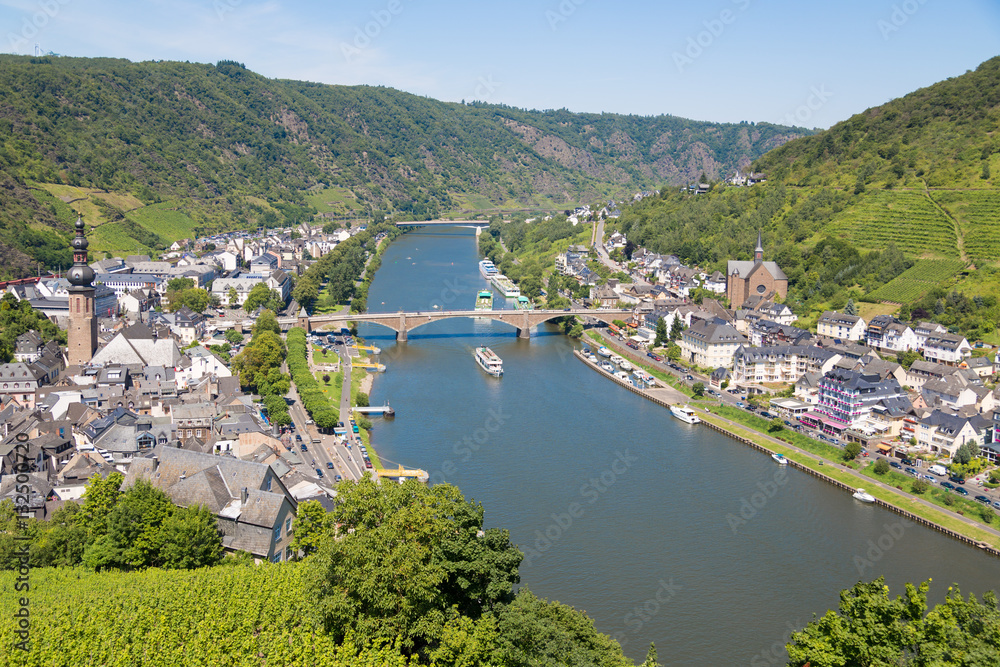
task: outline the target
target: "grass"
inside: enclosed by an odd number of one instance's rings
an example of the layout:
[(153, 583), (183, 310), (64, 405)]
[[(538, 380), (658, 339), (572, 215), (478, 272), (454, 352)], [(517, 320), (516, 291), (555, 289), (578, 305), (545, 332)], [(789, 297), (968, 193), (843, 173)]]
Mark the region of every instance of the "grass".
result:
[(964, 249), (971, 259), (982, 262), (996, 263), (1000, 257), (1000, 229), (995, 222), (1000, 214), (1000, 192), (990, 190), (976, 191), (934, 191), (931, 196), (957, 220), (963, 236)]
[(917, 262), (910, 268), (889, 282), (868, 295), (877, 300), (905, 304), (911, 303), (920, 299), (934, 288), (951, 279), (965, 267), (964, 262), (956, 260), (929, 260), (925, 259)]
[(892, 243), (908, 254), (920, 257), (958, 258), (959, 254), (957, 239), (952, 221), (944, 214), (921, 192), (911, 192), (876, 190), (866, 193), (856, 205), (839, 218), (830, 232), (840, 232), (859, 248), (878, 249)]
[(110, 223), (94, 227), (88, 234), (88, 238), (93, 253), (106, 252), (119, 256), (134, 254), (143, 254), (156, 255), (158, 251), (140, 243), (126, 232), (119, 223)]
[(317, 209), (318, 213), (332, 213), (338, 215), (348, 215), (362, 210), (363, 206), (359, 203), (352, 192), (344, 188), (334, 186), (309, 193), (305, 198), (307, 203)]
[(195, 236), (194, 229), (199, 225), (180, 209), (177, 203), (163, 202), (138, 209), (131, 212), (127, 216), (141, 226), (171, 242)]

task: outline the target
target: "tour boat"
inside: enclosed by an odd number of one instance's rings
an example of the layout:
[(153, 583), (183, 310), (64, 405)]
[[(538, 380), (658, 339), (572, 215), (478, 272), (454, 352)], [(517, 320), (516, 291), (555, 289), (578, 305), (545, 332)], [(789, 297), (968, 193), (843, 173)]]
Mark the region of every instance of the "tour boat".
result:
[(492, 284), (502, 293), (505, 298), (517, 298), (520, 294), (519, 288), (506, 276), (499, 273), (495, 273), (490, 280)]
[(858, 488), (853, 495), (855, 499), (865, 503), (874, 503), (875, 499), (873, 496), (866, 492), (862, 488)]
[(483, 290), (478, 292), (478, 293), (475, 305), (475, 310), (492, 310), (493, 304), (493, 293), (489, 290)]
[(477, 362), (483, 370), (495, 377), (499, 377), (503, 375), (502, 361), (499, 356), (494, 353), (491, 349), (485, 346), (481, 346), (476, 349), (474, 356)]
[(700, 418), (695, 413), (690, 407), (677, 405), (673, 405), (669, 407), (672, 415), (689, 424), (697, 424), (701, 422)]
[(492, 261), (488, 259), (485, 259), (479, 262), (479, 268), (482, 276), (488, 280), (500, 272), (498, 270), (495, 266)]
[(775, 453), (771, 454), (772, 459), (780, 465), (788, 465), (788, 459), (782, 455)]
[(597, 354), (606, 358), (610, 358), (612, 353), (608, 348), (602, 346), (597, 350)]
[(533, 307), (528, 297), (522, 295), (517, 297), (516, 309), (520, 310), (532, 310)]

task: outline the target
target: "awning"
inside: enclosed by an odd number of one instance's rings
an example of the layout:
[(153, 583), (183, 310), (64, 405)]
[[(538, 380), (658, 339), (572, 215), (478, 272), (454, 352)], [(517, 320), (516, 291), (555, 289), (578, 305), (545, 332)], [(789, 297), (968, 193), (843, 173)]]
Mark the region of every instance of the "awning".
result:
[(886, 452), (891, 451), (892, 447), (892, 446), (881, 443), (876, 446), (880, 450), (878, 451)]

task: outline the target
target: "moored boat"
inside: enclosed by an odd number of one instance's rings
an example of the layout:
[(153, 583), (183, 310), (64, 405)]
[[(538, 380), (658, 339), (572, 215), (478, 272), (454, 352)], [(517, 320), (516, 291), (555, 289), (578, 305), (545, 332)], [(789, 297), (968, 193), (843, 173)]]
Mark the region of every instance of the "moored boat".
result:
[(490, 279), (499, 272), (491, 260), (485, 259), (479, 262), (479, 268), (482, 276), (488, 280)]
[(689, 424), (697, 424), (701, 422), (700, 418), (695, 413), (690, 407), (677, 405), (671, 405), (670, 408), (672, 415)]
[(601, 356), (606, 358), (610, 358), (612, 353), (608, 348), (602, 346), (597, 350), (597, 354)]
[(862, 488), (858, 488), (853, 495), (855, 499), (865, 503), (874, 503), (876, 499), (872, 495), (866, 492)]
[(621, 370), (626, 371), (630, 371), (634, 368), (633, 367), (627, 360), (623, 360), (620, 364), (620, 366)]
[(480, 290), (478, 293), (475, 305), (475, 310), (492, 310), (493, 304), (493, 293), (489, 290)]
[(771, 455), (772, 459), (780, 465), (788, 465), (788, 459), (782, 455), (777, 453), (772, 453)]
[(503, 373), (502, 361), (499, 356), (488, 347), (484, 346), (476, 347), (474, 357), (482, 369), (494, 377), (500, 377)]
[(506, 276), (500, 273), (496, 273), (490, 279), (492, 284), (502, 293), (505, 298), (517, 298), (520, 294), (519, 288)]

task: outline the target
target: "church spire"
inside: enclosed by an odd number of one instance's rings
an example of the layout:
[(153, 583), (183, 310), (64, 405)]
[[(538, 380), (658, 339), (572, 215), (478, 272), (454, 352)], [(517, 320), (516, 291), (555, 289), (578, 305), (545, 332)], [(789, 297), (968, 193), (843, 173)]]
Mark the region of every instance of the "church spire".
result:
[(760, 230), (758, 232), (758, 238), (756, 247), (754, 251), (754, 262), (759, 263), (763, 261), (763, 253), (762, 238)]

